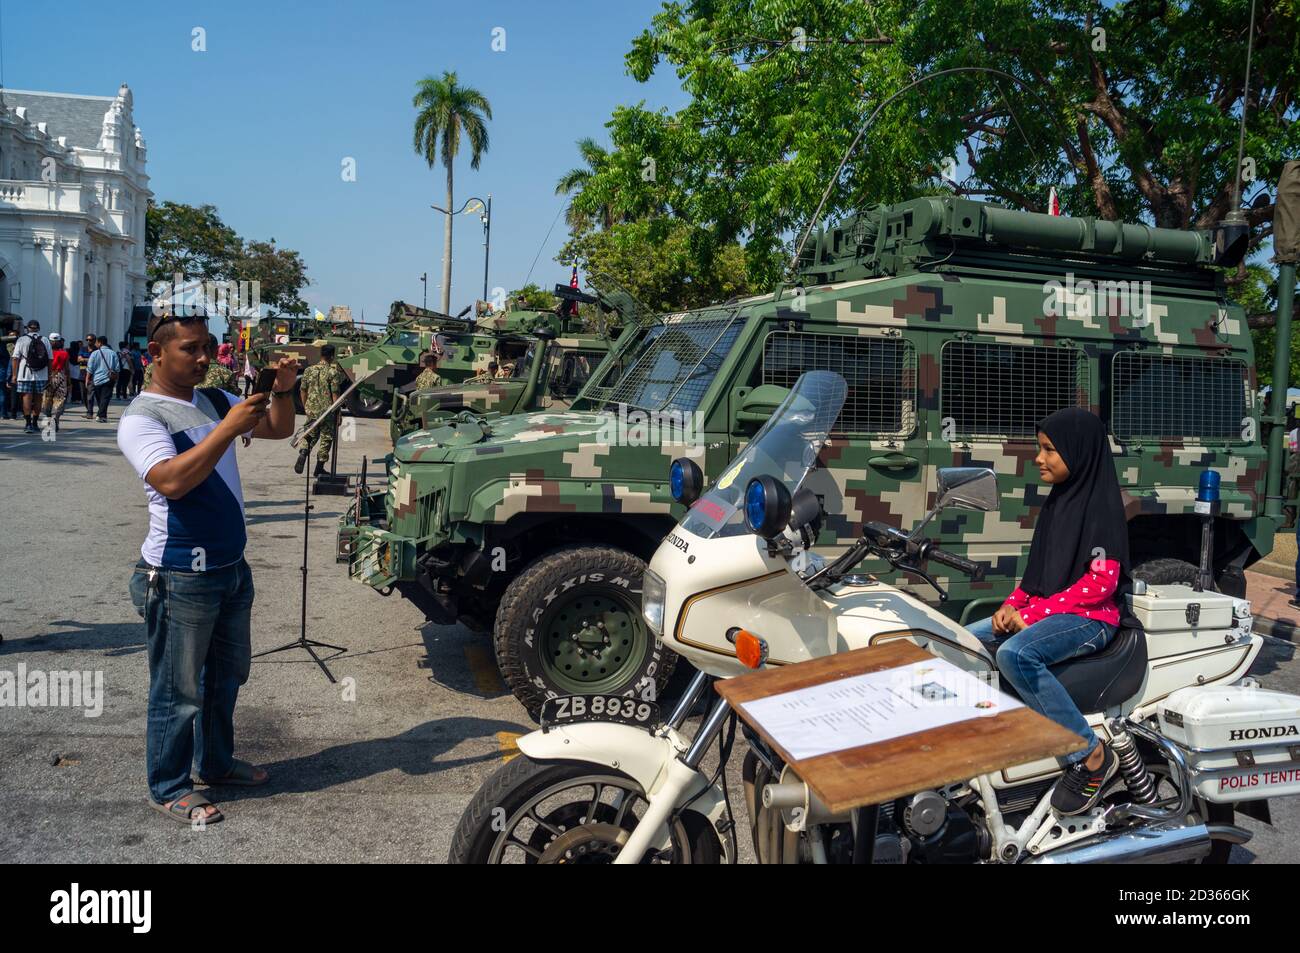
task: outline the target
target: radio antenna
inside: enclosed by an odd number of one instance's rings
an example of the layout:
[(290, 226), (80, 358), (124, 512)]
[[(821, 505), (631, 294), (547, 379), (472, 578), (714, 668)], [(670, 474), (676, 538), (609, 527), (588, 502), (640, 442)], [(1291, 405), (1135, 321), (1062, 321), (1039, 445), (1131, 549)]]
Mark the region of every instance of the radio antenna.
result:
[(1253, 47), (1253, 33), (1255, 18), (1255, 0), (1252, 0), (1247, 50), (1245, 75), (1243, 83), (1243, 96), (1236, 167), (1234, 178), (1233, 199), (1232, 207), (1225, 217), (1225, 221), (1244, 223), (1245, 217), (1241, 209), (1241, 181), (1244, 152), (1244, 139), (1248, 109), (1250, 65)]

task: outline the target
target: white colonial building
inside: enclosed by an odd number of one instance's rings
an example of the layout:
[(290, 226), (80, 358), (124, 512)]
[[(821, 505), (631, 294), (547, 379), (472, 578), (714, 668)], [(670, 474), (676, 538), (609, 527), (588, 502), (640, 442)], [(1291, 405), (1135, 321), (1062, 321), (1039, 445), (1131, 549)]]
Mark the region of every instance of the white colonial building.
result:
[(132, 93), (124, 83), (113, 97), (0, 89), (0, 314), (38, 320), (44, 332), (58, 331), (71, 341), (91, 332), (107, 336), (114, 346), (127, 335), (133, 305), (148, 303), (145, 268), (146, 207), (150, 197), (144, 140), (132, 117)]

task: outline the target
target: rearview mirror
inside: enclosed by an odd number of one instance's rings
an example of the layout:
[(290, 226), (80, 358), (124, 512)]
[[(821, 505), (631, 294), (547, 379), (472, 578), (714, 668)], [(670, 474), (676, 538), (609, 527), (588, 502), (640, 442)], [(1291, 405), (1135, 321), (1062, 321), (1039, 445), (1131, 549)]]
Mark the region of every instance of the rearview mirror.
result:
[(999, 503), (997, 477), (993, 470), (981, 467), (956, 467), (939, 469), (937, 479), (937, 508), (959, 507), (985, 511), (997, 510)]

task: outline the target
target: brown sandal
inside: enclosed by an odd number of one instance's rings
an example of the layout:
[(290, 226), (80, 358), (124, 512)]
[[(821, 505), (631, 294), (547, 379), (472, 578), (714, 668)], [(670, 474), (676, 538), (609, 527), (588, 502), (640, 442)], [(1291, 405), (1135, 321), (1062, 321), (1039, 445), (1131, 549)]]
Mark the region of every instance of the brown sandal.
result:
[(195, 812), (207, 806), (216, 807), (211, 801), (196, 792), (191, 792), (178, 798), (169, 804), (154, 802), (150, 799), (148, 803), (154, 809), (177, 822), (189, 826), (199, 823), (206, 825), (221, 822), (225, 817), (218, 808), (212, 815), (195, 817)]

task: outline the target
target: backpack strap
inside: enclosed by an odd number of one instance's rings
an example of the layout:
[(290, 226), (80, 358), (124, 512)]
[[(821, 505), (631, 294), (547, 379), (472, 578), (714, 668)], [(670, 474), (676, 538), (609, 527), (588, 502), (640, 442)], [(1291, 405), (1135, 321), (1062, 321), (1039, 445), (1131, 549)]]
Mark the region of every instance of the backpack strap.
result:
[(230, 409), (230, 403), (221, 389), (213, 387), (202, 387), (196, 389), (206, 397), (216, 411), (220, 420), (224, 420)]

